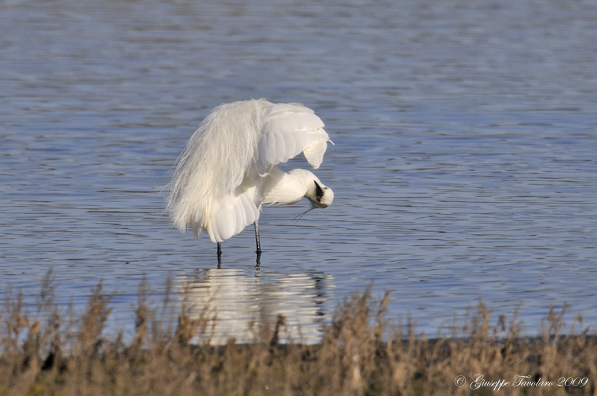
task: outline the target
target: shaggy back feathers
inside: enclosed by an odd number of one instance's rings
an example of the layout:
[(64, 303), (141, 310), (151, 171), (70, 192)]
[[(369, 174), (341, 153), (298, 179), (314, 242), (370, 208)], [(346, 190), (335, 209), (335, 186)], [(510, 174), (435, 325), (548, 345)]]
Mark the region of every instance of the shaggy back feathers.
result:
[(245, 173), (251, 165), (261, 128), (261, 112), (272, 104), (264, 100), (253, 100), (222, 105), (214, 109), (206, 118), (199, 128), (192, 136), (180, 157), (170, 187), (167, 209), (175, 226), (184, 231), (189, 222), (202, 223), (204, 205), (210, 206), (212, 201), (234, 190), (242, 181)]

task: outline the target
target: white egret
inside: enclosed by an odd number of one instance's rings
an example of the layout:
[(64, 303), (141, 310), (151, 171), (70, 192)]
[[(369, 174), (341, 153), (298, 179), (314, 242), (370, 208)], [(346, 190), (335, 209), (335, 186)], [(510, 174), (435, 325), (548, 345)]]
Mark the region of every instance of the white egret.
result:
[(310, 109), (300, 104), (274, 104), (262, 99), (229, 103), (215, 108), (205, 119), (191, 138), (178, 160), (174, 174), (170, 182), (167, 209), (175, 226), (184, 232), (190, 224), (196, 239), (201, 231), (206, 230), (212, 242), (217, 243), (218, 259), (220, 263), (222, 242), (241, 232), (249, 224), (254, 223), (257, 249), (257, 264), (261, 253), (258, 224), (262, 204), (292, 204), (306, 197), (312, 204), (312, 208), (326, 208), (332, 203), (334, 196), (333, 191), (322, 183), (312, 172), (297, 168), (287, 173), (276, 167), (303, 152), (308, 163), (315, 169), (319, 167), (323, 159), (329, 137), (320, 118)]

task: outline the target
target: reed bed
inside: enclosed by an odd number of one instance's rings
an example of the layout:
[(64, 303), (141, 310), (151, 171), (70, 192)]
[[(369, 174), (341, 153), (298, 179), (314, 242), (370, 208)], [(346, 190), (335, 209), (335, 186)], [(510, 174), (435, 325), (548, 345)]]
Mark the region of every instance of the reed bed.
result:
[(209, 344), (214, 312), (206, 309), (199, 315), (191, 315), (184, 303), (172, 322), (165, 313), (173, 304), (167, 301), (157, 307), (148, 303), (146, 284), (140, 284), (137, 308), (131, 318), (136, 332), (132, 337), (110, 333), (105, 327), (111, 313), (110, 305), (111, 295), (103, 291), (101, 285), (94, 289), (85, 311), (77, 315), (72, 308), (63, 312), (55, 305), (51, 272), (43, 280), (37, 306), (31, 310), (25, 309), (21, 293), (8, 291), (0, 317), (0, 395), (354, 395), (597, 395), (597, 339), (583, 329), (581, 317), (565, 327), (565, 311), (550, 310), (538, 337), (524, 337), (515, 312), (510, 318), (500, 317), (495, 324), (490, 323), (490, 309), (481, 303), (467, 316), (454, 325), (450, 336), (432, 339), (416, 335), (413, 326), (393, 324), (386, 312), (390, 294), (379, 300), (372, 298), (369, 290), (354, 295), (338, 306), (331, 321), (323, 330), (322, 342), (316, 345), (305, 345), (289, 339), (284, 316), (279, 316), (270, 322), (256, 323), (253, 328), (254, 342), (240, 345), (233, 338), (220, 347)]

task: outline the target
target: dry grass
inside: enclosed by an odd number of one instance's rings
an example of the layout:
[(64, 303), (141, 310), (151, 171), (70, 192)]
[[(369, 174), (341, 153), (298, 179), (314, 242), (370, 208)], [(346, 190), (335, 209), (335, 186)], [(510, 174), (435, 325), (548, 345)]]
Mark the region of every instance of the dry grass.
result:
[[(163, 312), (170, 302), (156, 308), (147, 304), (144, 283), (140, 288), (135, 321), (136, 334), (126, 343), (121, 336), (106, 336), (104, 330), (110, 311), (110, 297), (98, 285), (89, 301), (87, 309), (82, 315), (61, 311), (54, 305), (51, 273), (44, 280), (36, 312), (25, 314), (21, 295), (8, 292), (0, 320), (3, 327), (0, 336), (0, 395), (330, 395), (432, 395), (477, 394), (481, 395), (552, 394), (597, 395), (597, 339), (570, 326), (564, 336), (563, 312), (551, 310), (540, 338), (523, 338), (515, 313), (509, 322), (501, 317), (496, 325), (490, 325), (490, 310), (482, 304), (455, 329), (451, 337), (432, 340), (416, 336), (410, 326), (391, 326), (386, 311), (389, 295), (379, 301), (372, 300), (369, 291), (355, 295), (337, 308), (330, 325), (325, 328), (323, 340), (320, 345), (279, 344), (286, 339), (285, 319), (281, 316), (271, 323), (262, 323), (255, 329), (255, 342), (239, 346), (232, 340), (220, 347), (211, 346), (206, 342), (192, 346), (189, 341), (200, 334), (203, 340), (209, 340), (209, 311), (198, 317), (191, 317), (183, 304), (176, 324), (168, 325)], [(546, 380), (555, 382), (551, 387), (514, 386), (512, 382), (516, 375), (530, 375), (529, 381)], [(470, 382), (475, 374), (482, 374), (487, 381), (505, 380), (512, 383), (500, 388), (488, 384), (471, 391)], [(584, 387), (558, 387), (558, 378), (588, 378)], [(457, 387), (454, 380), (459, 374), (467, 378), (465, 386)]]

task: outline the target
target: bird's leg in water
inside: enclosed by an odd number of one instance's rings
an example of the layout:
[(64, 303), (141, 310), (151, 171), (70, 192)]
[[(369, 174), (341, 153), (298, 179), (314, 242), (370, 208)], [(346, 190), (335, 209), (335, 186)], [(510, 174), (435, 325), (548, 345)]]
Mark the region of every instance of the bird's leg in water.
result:
[(258, 224), (258, 221), (255, 221), (254, 224), (255, 231), (256, 245), (256, 252), (259, 256), (261, 253), (260, 240)]
[(221, 268), (221, 257), (222, 253), (221, 246), (221, 242), (217, 242), (217, 254), (218, 264), (218, 268)]
[(256, 247), (257, 260), (256, 265), (258, 268), (260, 265), (260, 258), (261, 254), (260, 239), (259, 234), (258, 221), (255, 221), (254, 224), (255, 229)]

